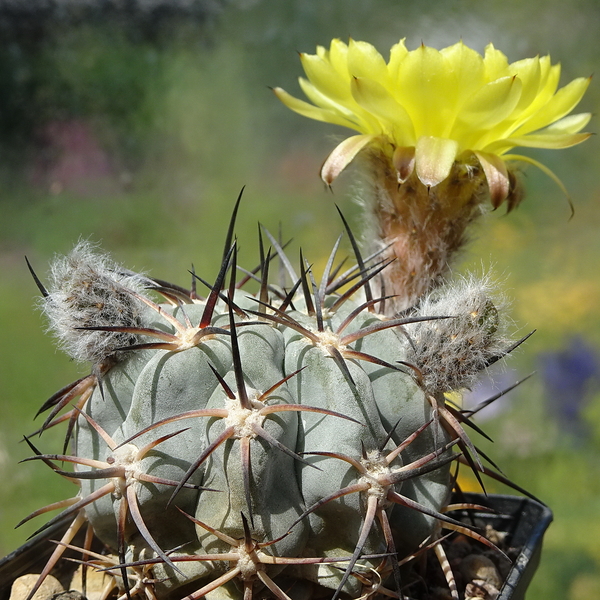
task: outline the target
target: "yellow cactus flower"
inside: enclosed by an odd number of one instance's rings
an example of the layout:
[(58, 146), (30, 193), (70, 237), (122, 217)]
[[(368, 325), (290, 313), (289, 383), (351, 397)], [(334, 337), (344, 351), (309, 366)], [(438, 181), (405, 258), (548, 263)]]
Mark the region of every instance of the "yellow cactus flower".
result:
[(483, 56), (460, 42), (440, 51), (423, 45), (409, 52), (403, 40), (392, 47), (388, 63), (371, 44), (350, 40), (348, 45), (334, 38), (328, 50), (319, 46), (315, 55), (301, 54), (301, 60), (308, 79), (300, 78), (300, 86), (310, 102), (299, 100), (278, 87), (273, 91), (286, 106), (307, 117), (347, 127), (358, 132), (340, 143), (326, 159), (320, 174), (328, 185), (360, 154), (366, 175), (360, 192), (366, 220), (365, 243), (369, 251), (377, 251), (392, 262), (379, 276), (380, 292), (394, 295), (389, 311), (403, 311), (415, 305), (424, 295), (443, 281), (457, 252), (468, 239), (467, 228), (483, 213), (482, 205), (489, 198), (494, 209), (505, 202), (510, 212), (523, 197), (517, 176), (510, 167), (511, 160), (527, 161), (543, 170), (566, 192), (561, 182), (546, 166), (531, 158), (509, 153), (514, 147), (564, 148), (583, 142), (590, 134), (581, 132), (591, 118), (589, 113), (569, 115), (581, 99), (589, 83), (589, 78), (578, 78), (558, 90), (560, 64), (553, 65), (549, 56), (526, 59), (510, 64), (504, 54), (488, 44)]
[(300, 78), (300, 87), (311, 103), (295, 98), (279, 87), (274, 90), (279, 99), (289, 108), (306, 117), (347, 127), (360, 133), (344, 140), (329, 156), (323, 166), (321, 175), (328, 185), (364, 148), (375, 149), (389, 156), (400, 184), (406, 181), (414, 171), (420, 181), (430, 189), (448, 178), (455, 162), (478, 163), (483, 171), (492, 204), (495, 208), (508, 199), (509, 210), (516, 203), (510, 199), (511, 183), (505, 161), (520, 160), (534, 164), (560, 183), (545, 166), (530, 158), (507, 153), (514, 147), (527, 147), (557, 149), (576, 145), (589, 137), (590, 133), (580, 133), (590, 119), (590, 112), (567, 116), (580, 101), (589, 83), (589, 78), (577, 78), (557, 91), (561, 65), (552, 65), (549, 56), (530, 58), (509, 64), (506, 56), (491, 44), (487, 46), (483, 56), (460, 42), (439, 51), (423, 45), (412, 51), (408, 51), (403, 40), (393, 46), (387, 63), (370, 43), (351, 40), (348, 45), (335, 38), (328, 49), (319, 46), (315, 55), (301, 54), (301, 61), (308, 79)]

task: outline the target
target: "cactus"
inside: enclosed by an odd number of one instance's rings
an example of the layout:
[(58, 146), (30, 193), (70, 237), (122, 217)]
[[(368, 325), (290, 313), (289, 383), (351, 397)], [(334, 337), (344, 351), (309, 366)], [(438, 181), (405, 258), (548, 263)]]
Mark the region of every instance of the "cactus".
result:
[[(507, 558), (493, 543), (452, 516), (453, 463), (467, 464), (480, 481), (482, 472), (520, 489), (488, 466), (464, 429), (475, 424), (446, 395), (470, 387), (480, 372), (518, 346), (508, 333), (507, 305), (488, 276), (447, 279), (449, 259), (465, 238), (463, 230), (487, 193), (496, 207), (505, 199), (511, 209), (518, 199), (503, 161), (476, 147), (478, 167), (456, 142), (443, 144), (451, 159), (426, 135), (429, 154), (405, 147), (372, 131), (374, 121), (344, 92), (334, 90), (366, 124), (368, 132), (342, 143), (323, 167), (328, 184), (364, 149), (371, 178), (370, 221), (363, 241), (370, 255), (363, 257), (349, 225), (341, 218), (357, 264), (344, 271), (337, 258), (342, 236), (335, 243), (319, 282), (301, 251), (298, 273), (280, 243), (264, 229), (273, 249), (266, 251), (259, 236), (260, 264), (238, 281), (237, 247), (232, 238), (241, 195), (234, 209), (219, 274), (210, 285), (194, 273), (190, 289), (126, 270), (88, 243), (79, 243), (69, 256), (55, 259), (47, 288), (34, 276), (43, 295), (42, 306), (60, 346), (75, 360), (92, 364), (90, 374), (59, 390), (39, 410), (48, 414), (39, 432), (66, 422), (63, 454), (43, 454), (28, 437), (33, 457), (80, 486), (76, 496), (35, 511), (21, 522), (55, 509), (63, 510), (38, 531), (65, 520), (69, 524), (30, 595), (30, 599), (81, 529), (87, 531), (81, 552), (84, 565), (106, 570), (121, 598), (175, 599), (276, 597), (280, 599), (363, 598), (374, 594), (402, 598), (406, 586), (414, 581), (413, 560), (431, 550), (440, 561), (454, 599), (459, 595), (442, 543), (442, 530), (458, 531)], [(276, 90), (286, 104), (305, 115), (347, 125), (349, 112), (313, 93), (324, 108), (315, 109)], [(349, 80), (354, 95), (377, 110), (378, 88), (359, 89), (367, 76)], [(558, 140), (555, 147), (583, 141), (588, 134), (574, 134), (587, 122), (585, 114)], [(280, 287), (268, 277), (275, 257), (286, 270), (289, 286)], [(376, 60), (365, 45), (351, 45), (355, 65)], [(90, 546), (93, 536), (104, 544), (106, 553), (96, 553)], [(385, 222), (404, 228), (392, 240)], [(454, 229), (454, 210), (469, 209)], [(259, 284), (255, 296), (245, 289), (252, 279)], [(587, 84), (579, 81), (573, 94), (581, 96)], [(208, 287), (205, 298), (196, 292), (199, 283)], [(325, 72), (310, 71), (319, 85)], [(407, 255), (398, 250), (404, 243), (412, 247)], [(329, 60), (323, 48), (316, 62)]]
[[(198, 598), (222, 588), (231, 597), (249, 597), (264, 586), (279, 598), (321, 595), (320, 589), (357, 598), (376, 582), (401, 589), (406, 561), (419, 553), (423, 543), (438, 540), (442, 528), (461, 531), (486, 544), (493, 545), (445, 512), (452, 487), (450, 467), (461, 453), (480, 471), (480, 457), (464, 431), (461, 413), (446, 405), (443, 392), (470, 384), (476, 373), (511, 349), (501, 300), (495, 300), (488, 279), (465, 280), (438, 290), (407, 314), (388, 319), (382, 313), (387, 298), (373, 296), (372, 282), (390, 266), (377, 255), (363, 260), (345, 220), (346, 231), (357, 253), (357, 265), (341, 273), (335, 262), (342, 235), (336, 242), (319, 284), (302, 255), (299, 276), (279, 244), (268, 232), (276, 253), (261, 251), (258, 295), (250, 296), (236, 280), (236, 245), (232, 243), (233, 219), (221, 268), (205, 299), (196, 292), (125, 270), (88, 243), (79, 243), (69, 256), (55, 259), (42, 304), (58, 342), (75, 360), (92, 363), (92, 373), (54, 394), (39, 410), (49, 412), (41, 430), (68, 422), (63, 454), (42, 454), (29, 439), (35, 460), (42, 460), (59, 474), (79, 484), (79, 493), (72, 499), (41, 509), (26, 519), (58, 507), (65, 509), (45, 526), (69, 517), (72, 521), (40, 579), (50, 571), (79, 528), (89, 527), (115, 557), (96, 557), (95, 563), (108, 569), (121, 593), (153, 594), (158, 598)], [(269, 281), (269, 265), (277, 252), (287, 268), (292, 285), (284, 290)], [(67, 471), (57, 461), (74, 465)]]

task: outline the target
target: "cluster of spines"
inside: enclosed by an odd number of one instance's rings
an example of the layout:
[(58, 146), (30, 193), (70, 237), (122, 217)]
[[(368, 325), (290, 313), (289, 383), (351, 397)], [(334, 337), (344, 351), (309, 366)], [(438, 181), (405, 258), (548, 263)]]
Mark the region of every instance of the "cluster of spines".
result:
[[(321, 283), (317, 285), (310, 266), (301, 255), (299, 277), (295, 272), (280, 243), (265, 230), (276, 252), (265, 252), (260, 236), (260, 266), (246, 274), (243, 283), (252, 277), (261, 282), (255, 309), (242, 309), (235, 304), (236, 274), (236, 254), (233, 230), (238, 199), (228, 234), (221, 270), (206, 300), (203, 316), (196, 327), (185, 315), (185, 304), (198, 302), (195, 281), (205, 282), (194, 273), (191, 291), (157, 279), (149, 286), (182, 311), (184, 324), (145, 296), (143, 290), (123, 287), (122, 293), (135, 305), (145, 305), (172, 326), (174, 333), (146, 326), (140, 321), (111, 325), (95, 323), (77, 327), (79, 334), (104, 334), (114, 340), (128, 335), (126, 345), (105, 345), (105, 356), (96, 355), (92, 373), (61, 390), (46, 402), (40, 411), (52, 409), (40, 431), (68, 419), (70, 423), (67, 440), (78, 417), (82, 415), (116, 454), (144, 433), (165, 423), (204, 416), (228, 418), (227, 410), (200, 410), (174, 416), (151, 426), (118, 445), (84, 412), (85, 404), (95, 386), (100, 386), (104, 372), (98, 367), (113, 364), (127, 354), (139, 349), (162, 349), (180, 351), (201, 343), (206, 336), (227, 335), (231, 342), (237, 391), (233, 391), (214, 368), (214, 373), (227, 398), (238, 403), (242, 410), (258, 413), (263, 417), (280, 410), (318, 411), (335, 418), (350, 418), (340, 414), (309, 406), (285, 405), (266, 406), (264, 402), (275, 389), (298, 373), (291, 373), (257, 398), (262, 408), (257, 410), (250, 401), (245, 385), (240, 354), (237, 348), (237, 328), (251, 322), (250, 314), (263, 324), (269, 323), (294, 330), (329, 354), (350, 381), (353, 381), (345, 360), (363, 360), (396, 370), (408, 370), (423, 381), (423, 364), (393, 364), (352, 348), (350, 344), (361, 338), (392, 327), (406, 336), (414, 348), (419, 348), (403, 326), (437, 319), (442, 323), (457, 318), (452, 314), (415, 315), (389, 319), (382, 318), (376, 323), (345, 335), (344, 330), (354, 318), (366, 310), (378, 316), (376, 307), (382, 308), (388, 297), (373, 298), (370, 282), (390, 264), (376, 255), (363, 260), (351, 231), (344, 221), (358, 264), (340, 275), (341, 265), (333, 269), (339, 238), (328, 260)], [(134, 481), (151, 481), (142, 475), (129, 481), (126, 464), (106, 464), (66, 455), (43, 455), (28, 440), (37, 460), (42, 460), (61, 475), (76, 480), (85, 477), (110, 478), (108, 483), (86, 498), (77, 497), (40, 509), (22, 521), (57, 508), (67, 508), (38, 532), (62, 519), (73, 517), (72, 521), (41, 576), (40, 581), (51, 569), (71, 542), (77, 530), (86, 523), (84, 508), (102, 495), (122, 491), (124, 495), (118, 530), (119, 543), (117, 564), (106, 568), (121, 570), (127, 597), (132, 595), (127, 576), (128, 570), (163, 562), (179, 572), (176, 563), (184, 559), (159, 547), (142, 518), (137, 505)], [(395, 553), (381, 498), (371, 492), (356, 549), (352, 557), (335, 559), (330, 562), (349, 561), (336, 596), (349, 576), (359, 577), (354, 569), (368, 533), (377, 518), (383, 531), (388, 553), (382, 560), (381, 571), (394, 574), (397, 590), (391, 594), (401, 597), (397, 556), (390, 560)], [(484, 472), (502, 479), (501, 475), (481, 465), (479, 454), (464, 431), (463, 424), (473, 426), (469, 414), (452, 407), (431, 393), (435, 419), (439, 419), (461, 449), (463, 458), (477, 474)], [(175, 487), (172, 499), (183, 486), (199, 488), (187, 480), (217, 446), (233, 436), (239, 439), (248, 514), (251, 526), (253, 517), (249, 486), (250, 469), (249, 454), (250, 435), (241, 435), (231, 426), (197, 459), (180, 482), (162, 480), (153, 482)], [(447, 445), (389, 475), (377, 483), (383, 488), (386, 502), (409, 502), (390, 488), (397, 481), (419, 475), (461, 455), (449, 453)], [(131, 563), (125, 561), (125, 524), (128, 514), (157, 558)], [(335, 332), (325, 330), (323, 313), (334, 311), (360, 289), (366, 300), (345, 319)], [(340, 490), (336, 497), (370, 490), (367, 465), (374, 455), (365, 450), (362, 457), (334, 456), (355, 466), (360, 475), (359, 482)], [(268, 279), (269, 263), (278, 255), (294, 283), (288, 291), (270, 284)], [(316, 329), (307, 328), (288, 314), (299, 292), (306, 311), (316, 324)], [(254, 421), (252, 433), (299, 461), (307, 462), (303, 457), (268, 437), (264, 429)], [(236, 544), (250, 553), (275, 542), (253, 542), (246, 517), (242, 515), (245, 531), (243, 543)], [(218, 300), (226, 304), (230, 324), (216, 328), (211, 325)], [(83, 464), (96, 469), (85, 474), (62, 471), (53, 460)], [(279, 598), (288, 598), (264, 573), (264, 567), (257, 568), (255, 576)], [(434, 512), (432, 516), (450, 527), (459, 528), (476, 539), (485, 539), (443, 514)], [(135, 448), (133, 461), (138, 460), (153, 447), (181, 432), (181, 430), (162, 437), (141, 449)], [(411, 436), (385, 457), (378, 449), (380, 460), (388, 464), (413, 440)], [(286, 560), (261, 553), (260, 564), (284, 564)], [(221, 582), (240, 576), (247, 590), (245, 575), (233, 568)], [(292, 526), (327, 502), (332, 496), (309, 508)], [(290, 559), (290, 564), (309, 564), (326, 559)], [(67, 416), (57, 417), (58, 413), (71, 402), (75, 402)], [(198, 598), (209, 590), (206, 586), (188, 597)], [(491, 362), (509, 349), (500, 349), (497, 355), (489, 355), (486, 360)], [(199, 522), (195, 523), (218, 536), (226, 536)], [(158, 342), (140, 342), (140, 336), (159, 338)], [(225, 276), (229, 270), (231, 275), (228, 291), (224, 291)], [(118, 490), (120, 479), (126, 482), (122, 490)], [(87, 541), (83, 553), (91, 555)], [(424, 507), (412, 505), (417, 510), (426, 511)], [(326, 307), (325, 298), (334, 298)]]

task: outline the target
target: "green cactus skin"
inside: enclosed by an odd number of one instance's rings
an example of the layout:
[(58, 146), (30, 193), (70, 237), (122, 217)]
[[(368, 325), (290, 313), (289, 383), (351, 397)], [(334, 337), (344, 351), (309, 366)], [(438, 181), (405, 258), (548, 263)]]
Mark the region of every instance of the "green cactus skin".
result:
[[(337, 243), (319, 288), (303, 264), (296, 291), (290, 294), (267, 283), (270, 254), (261, 260), (262, 287), (256, 299), (235, 288), (235, 248), (229, 250), (216, 283), (205, 301), (177, 287), (125, 272), (105, 257), (98, 261), (94, 248), (79, 246), (69, 260), (59, 259), (54, 286), (44, 293), (52, 328), (77, 360), (93, 360), (92, 373), (78, 389), (57, 394), (41, 408), (53, 409), (42, 429), (55, 425), (59, 410), (80, 396), (71, 412), (71, 455), (35, 455), (81, 485), (78, 496), (60, 516), (72, 515), (74, 530), (86, 522), (115, 558), (108, 560), (120, 591), (149, 598), (250, 598), (254, 594), (301, 600), (328, 595), (359, 598), (371, 584), (373, 572), (387, 589), (401, 584), (406, 570), (397, 564), (427, 541), (436, 540), (441, 526), (457, 524), (443, 513), (451, 490), (450, 466), (458, 454), (450, 447), (455, 443), (476, 462), (463, 430), (452, 421), (441, 395), (473, 377), (506, 344), (487, 284), (480, 285), (479, 296), (451, 287), (422, 309), (392, 320), (377, 313), (377, 301), (371, 301), (369, 281), (382, 267), (376, 264), (329, 281)], [(452, 353), (452, 340), (463, 333), (473, 340), (481, 331), (486, 345), (465, 373), (453, 373), (452, 388), (439, 375), (433, 387), (418, 375), (435, 371), (431, 339)], [(90, 317), (85, 292), (109, 277), (123, 307), (110, 306), (105, 319), (101, 308)], [(460, 318), (460, 294), (479, 298), (483, 317)], [(74, 295), (82, 323), (59, 302)], [(148, 289), (160, 293), (169, 302), (158, 305), (149, 299)], [(115, 324), (107, 317), (116, 313), (136, 315)], [(52, 460), (73, 462), (73, 471), (63, 471)], [(227, 270), (232, 273), (228, 292), (222, 291)], [(463, 314), (479, 314), (467, 301)], [(82, 287), (78, 269), (91, 284)], [(92, 347), (92, 338), (101, 340), (102, 348)], [(60, 547), (46, 570), (60, 557)], [(444, 298), (453, 311), (445, 314)], [(354, 293), (340, 291), (354, 284)], [(485, 315), (494, 315), (493, 328)]]

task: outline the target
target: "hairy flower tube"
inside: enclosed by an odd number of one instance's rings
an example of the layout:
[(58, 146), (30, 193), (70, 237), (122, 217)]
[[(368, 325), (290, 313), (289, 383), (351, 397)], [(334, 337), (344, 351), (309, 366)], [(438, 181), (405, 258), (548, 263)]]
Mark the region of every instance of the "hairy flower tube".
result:
[(320, 175), (328, 185), (359, 155), (367, 159), (367, 173), (371, 186), (371, 201), (363, 199), (372, 218), (373, 244), (382, 248), (392, 246), (387, 255), (400, 259), (395, 269), (399, 278), (386, 289), (404, 296), (395, 303), (398, 310), (410, 306), (439, 279), (449, 264), (449, 257), (464, 243), (466, 226), (482, 211), (481, 204), (489, 198), (494, 209), (506, 202), (509, 211), (519, 203), (522, 194), (515, 177), (507, 165), (516, 160), (531, 163), (550, 175), (564, 190), (560, 181), (547, 167), (532, 158), (510, 153), (514, 147), (560, 149), (581, 143), (591, 135), (581, 132), (591, 118), (590, 113), (569, 114), (582, 98), (590, 78), (578, 78), (558, 90), (560, 64), (552, 64), (549, 55), (509, 63), (505, 55), (489, 43), (482, 55), (460, 42), (439, 51), (423, 45), (409, 52), (402, 40), (392, 47), (388, 63), (370, 43), (350, 40), (349, 45), (334, 38), (329, 49), (318, 46), (316, 55), (301, 54), (301, 61), (308, 79), (300, 78), (300, 86), (311, 103), (295, 98), (280, 88), (274, 90), (279, 99), (292, 110), (310, 118), (348, 127), (359, 133), (343, 140), (326, 159)]

